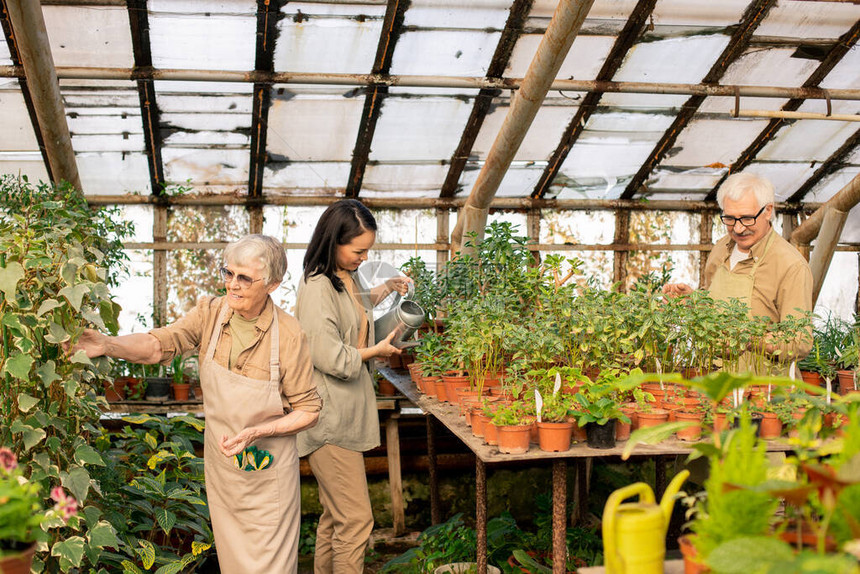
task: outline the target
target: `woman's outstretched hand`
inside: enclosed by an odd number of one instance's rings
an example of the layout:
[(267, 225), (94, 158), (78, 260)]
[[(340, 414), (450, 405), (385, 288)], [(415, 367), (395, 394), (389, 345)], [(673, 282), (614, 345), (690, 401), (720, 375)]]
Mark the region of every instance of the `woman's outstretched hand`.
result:
[(65, 352), (70, 355), (75, 353), (80, 350), (84, 350), (88, 358), (93, 358), (105, 355), (107, 351), (108, 337), (98, 331), (90, 329), (85, 329), (74, 346), (71, 345), (69, 341), (63, 342), (62, 346)]

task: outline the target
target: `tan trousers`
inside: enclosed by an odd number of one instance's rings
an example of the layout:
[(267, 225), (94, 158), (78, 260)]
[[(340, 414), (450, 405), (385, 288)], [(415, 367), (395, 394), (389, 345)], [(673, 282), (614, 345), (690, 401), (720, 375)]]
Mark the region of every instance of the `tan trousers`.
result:
[(359, 574), (363, 572), (365, 551), (373, 526), (373, 516), (368, 492), (363, 454), (332, 445), (325, 445), (309, 455), (309, 464), (319, 486), (319, 496), (323, 511), (318, 524), (314, 562), (314, 574)]

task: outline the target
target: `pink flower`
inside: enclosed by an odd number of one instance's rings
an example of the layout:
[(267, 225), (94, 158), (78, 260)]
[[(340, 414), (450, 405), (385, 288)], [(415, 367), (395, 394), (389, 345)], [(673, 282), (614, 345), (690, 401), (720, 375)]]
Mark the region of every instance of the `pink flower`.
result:
[(53, 509), (64, 519), (62, 520), (67, 521), (73, 516), (77, 514), (78, 505), (76, 500), (73, 496), (66, 495), (65, 491), (62, 487), (58, 486), (51, 489), (51, 497), (56, 503)]
[(18, 465), (17, 458), (13, 452), (9, 448), (5, 447), (0, 447), (0, 467), (7, 472), (10, 472), (16, 469)]

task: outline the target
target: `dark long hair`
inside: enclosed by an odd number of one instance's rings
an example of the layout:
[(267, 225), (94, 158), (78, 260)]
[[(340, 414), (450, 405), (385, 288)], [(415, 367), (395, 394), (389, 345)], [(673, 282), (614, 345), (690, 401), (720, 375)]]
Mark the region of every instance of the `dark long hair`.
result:
[(353, 199), (345, 199), (336, 202), (328, 207), (321, 216), (313, 233), (303, 261), (304, 279), (322, 274), (329, 278), (336, 290), (340, 293), (344, 287), (343, 282), (336, 275), (336, 246), (348, 244), (355, 238), (369, 231), (377, 232), (377, 224), (371, 212), (360, 201)]

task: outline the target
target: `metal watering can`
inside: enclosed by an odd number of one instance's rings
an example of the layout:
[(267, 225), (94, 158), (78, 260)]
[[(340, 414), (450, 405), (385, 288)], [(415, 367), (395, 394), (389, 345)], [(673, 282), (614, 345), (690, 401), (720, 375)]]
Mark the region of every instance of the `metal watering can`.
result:
[[(655, 501), (655, 496), (649, 485), (639, 482), (617, 490), (611, 494), (606, 503), (603, 515), (602, 530), (606, 568), (607, 574), (664, 574), (665, 539), (674, 503), (674, 498), (683, 483), (689, 475), (689, 471), (683, 469), (669, 484), (659, 505)], [(620, 504), (626, 499), (638, 495), (640, 500), (636, 503)]]
[(404, 299), (397, 292), (393, 305), (389, 311), (374, 321), (375, 339), (377, 344), (393, 332), (397, 333), (390, 343), (397, 348), (403, 348), (411, 345), (408, 340), (425, 321), (425, 314), (420, 305), (410, 299), (414, 293), (414, 286), (410, 283), (408, 293)]

